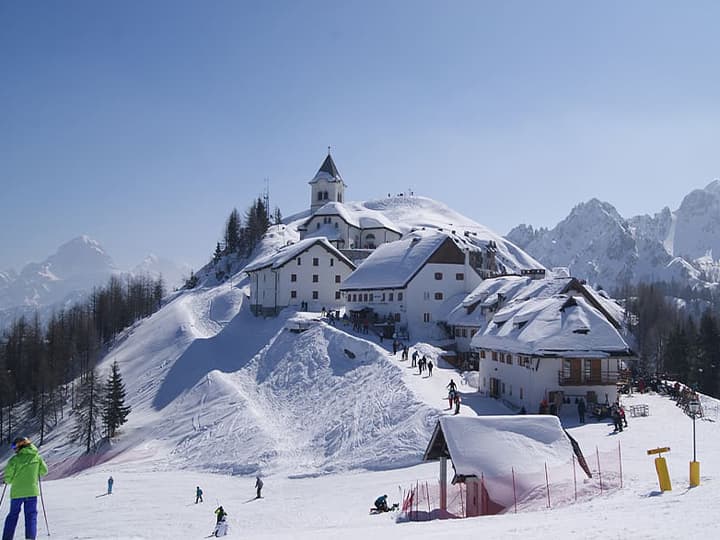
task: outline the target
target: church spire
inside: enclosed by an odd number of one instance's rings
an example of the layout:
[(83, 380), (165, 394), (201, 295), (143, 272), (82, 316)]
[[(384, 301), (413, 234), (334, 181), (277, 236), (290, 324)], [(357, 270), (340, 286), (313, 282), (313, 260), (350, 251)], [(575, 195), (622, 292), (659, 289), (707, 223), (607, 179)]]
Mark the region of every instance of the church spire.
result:
[(330, 153), (330, 147), (328, 147), (328, 154), (319, 169), (312, 181), (313, 182), (323, 178), (329, 181), (336, 181), (343, 182), (342, 178), (336, 166)]
[(311, 186), (311, 211), (314, 212), (325, 204), (332, 202), (343, 203), (344, 199), (344, 190), (346, 186), (333, 160), (331, 153), (331, 147), (328, 146), (328, 153), (318, 171), (314, 177), (309, 183)]

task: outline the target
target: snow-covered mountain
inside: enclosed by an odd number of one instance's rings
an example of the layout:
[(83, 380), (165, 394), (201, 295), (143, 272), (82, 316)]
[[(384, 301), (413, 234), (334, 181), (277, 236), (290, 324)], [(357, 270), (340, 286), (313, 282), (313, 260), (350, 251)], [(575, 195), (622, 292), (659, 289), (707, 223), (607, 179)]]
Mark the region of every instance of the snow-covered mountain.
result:
[[(441, 202), (423, 196), (398, 196), (360, 202), (349, 202), (344, 205), (352, 212), (361, 215), (365, 212), (379, 212), (403, 234), (419, 229), (434, 229), (465, 238), (468, 243), (480, 247), (486, 246), (488, 242), (493, 242), (497, 250), (497, 258), (500, 269), (507, 272), (517, 272), (521, 269), (544, 267), (534, 258), (507, 239), (483, 225), (457, 212)], [(291, 222), (290, 227), (296, 228), (303, 220)]]
[(177, 264), (173, 261), (163, 257), (153, 254), (149, 254), (143, 261), (132, 269), (130, 273), (136, 275), (147, 275), (154, 279), (163, 278), (167, 290), (172, 290), (182, 285), (185, 279), (189, 276), (192, 269), (188, 264)]
[(679, 208), (674, 212), (666, 207), (653, 216), (645, 215), (624, 219), (611, 204), (594, 199), (577, 205), (564, 220), (552, 229), (536, 229), (528, 225), (520, 225), (509, 232), (507, 238), (548, 266), (568, 266), (572, 274), (593, 284), (611, 289), (617, 289), (628, 283), (643, 281), (673, 281), (701, 287), (716, 286), (720, 275), (720, 263), (715, 258), (720, 252), (720, 181), (716, 180), (703, 189), (694, 190), (684, 198)]
[[(12, 270), (0, 272), (0, 329), (6, 328), (12, 321), (23, 315), (30, 317), (36, 312), (40, 315), (41, 320), (46, 320), (52, 311), (81, 302), (94, 287), (105, 285), (111, 275), (122, 273), (99, 242), (86, 235), (81, 235), (61, 245), (56, 252), (41, 262), (33, 262), (24, 266), (19, 273)], [(131, 271), (131, 275), (148, 275), (153, 278), (163, 276), (167, 290), (171, 290), (181, 284), (184, 277), (189, 276), (189, 269), (154, 255), (150, 255)]]
[(11, 321), (21, 315), (32, 315), (37, 309), (41, 315), (54, 307), (70, 305), (82, 299), (95, 286), (104, 284), (110, 276), (119, 271), (112, 260), (99, 243), (88, 236), (84, 235), (73, 239), (60, 246), (57, 251), (42, 262), (26, 264), (19, 273), (7, 272), (0, 276), (0, 328), (4, 327)]

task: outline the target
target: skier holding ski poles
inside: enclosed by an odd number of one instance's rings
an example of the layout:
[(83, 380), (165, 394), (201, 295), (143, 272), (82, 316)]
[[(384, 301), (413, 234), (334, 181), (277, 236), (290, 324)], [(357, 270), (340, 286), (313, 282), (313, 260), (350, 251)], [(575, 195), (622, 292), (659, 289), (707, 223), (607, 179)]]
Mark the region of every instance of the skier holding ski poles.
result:
[(35, 539), (37, 534), (37, 499), (40, 494), (39, 479), (48, 473), (48, 467), (36, 448), (27, 437), (17, 437), (11, 445), (16, 454), (9, 461), (4, 472), (4, 482), (11, 485), (10, 499), (11, 497), (10, 510), (5, 521), (2, 538), (4, 540), (12, 540), (14, 535), (21, 507), (24, 507), (25, 521), (25, 539)]

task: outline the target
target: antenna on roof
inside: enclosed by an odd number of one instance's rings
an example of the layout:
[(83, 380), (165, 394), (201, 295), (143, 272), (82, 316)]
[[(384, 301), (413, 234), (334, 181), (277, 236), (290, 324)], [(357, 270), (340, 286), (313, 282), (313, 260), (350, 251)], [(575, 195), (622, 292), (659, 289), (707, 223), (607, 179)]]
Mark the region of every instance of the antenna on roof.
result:
[(265, 206), (266, 216), (269, 221), (271, 214), (270, 211), (270, 204), (269, 185), (270, 181), (269, 177), (264, 177), (264, 181), (263, 202)]
[(331, 146), (326, 147), (328, 148), (328, 155), (330, 155), (331, 150)]

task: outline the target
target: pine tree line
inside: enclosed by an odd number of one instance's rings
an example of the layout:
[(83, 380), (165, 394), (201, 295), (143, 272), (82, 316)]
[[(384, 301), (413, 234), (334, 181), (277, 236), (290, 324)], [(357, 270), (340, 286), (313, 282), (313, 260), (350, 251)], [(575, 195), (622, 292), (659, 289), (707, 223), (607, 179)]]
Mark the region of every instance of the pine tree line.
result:
[[(638, 363), (635, 370), (641, 375), (666, 374), (710, 396), (720, 397), (720, 322), (717, 299), (709, 290), (695, 291), (674, 284), (657, 283), (653, 284), (641, 284), (626, 292), (628, 311), (633, 315), (629, 325), (637, 341)], [(703, 307), (701, 316), (694, 315), (686, 306), (701, 303)], [(678, 297), (683, 298), (683, 302), (677, 302)]]
[[(265, 201), (262, 197), (258, 197), (247, 210), (243, 218), (235, 207), (232, 211), (226, 221), (221, 242), (217, 242), (213, 255), (212, 261), (215, 271), (215, 276), (218, 281), (225, 279), (231, 272), (233, 265), (232, 259), (226, 257), (232, 257), (241, 258), (250, 256), (252, 252), (261, 240), (271, 224), (269, 212)], [(189, 289), (194, 288), (199, 282), (199, 277), (192, 271), (183, 288)], [(272, 223), (277, 225), (283, 221), (280, 209), (276, 207), (273, 213)], [(224, 264), (218, 264), (224, 259)]]
[[(97, 392), (93, 385), (98, 385), (94, 371), (101, 354), (118, 334), (139, 319), (149, 316), (160, 307), (165, 291), (162, 279), (154, 280), (146, 276), (130, 277), (123, 280), (113, 275), (105, 287), (95, 289), (88, 300), (53, 314), (44, 328), (36, 314), (30, 322), (24, 317), (16, 319), (0, 339), (0, 439), (10, 440), (16, 427), (19, 405), (27, 402), (29, 419), (38, 425), (41, 445), (47, 429), (55, 426), (64, 417), (67, 407), (79, 413), (77, 419), (88, 413), (88, 422), (97, 424), (108, 405), (103, 406), (105, 392), (102, 386)], [(116, 417), (111, 417), (104, 435), (111, 437), (119, 425)]]
[[(217, 244), (214, 256), (216, 263), (223, 255), (238, 254), (248, 257), (267, 231), (271, 223), (268, 211), (262, 198), (258, 197), (246, 212), (243, 221), (237, 209), (233, 209), (226, 222), (223, 239), (224, 246)], [(279, 209), (275, 209), (275, 220), (278, 224), (282, 219)]]

